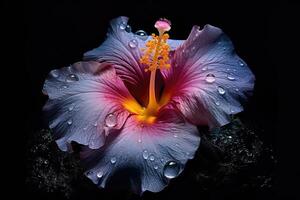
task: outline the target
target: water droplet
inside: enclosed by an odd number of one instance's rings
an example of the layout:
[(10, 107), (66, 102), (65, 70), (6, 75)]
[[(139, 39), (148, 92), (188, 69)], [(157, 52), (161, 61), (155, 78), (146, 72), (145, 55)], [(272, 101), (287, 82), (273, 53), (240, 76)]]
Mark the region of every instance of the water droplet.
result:
[(238, 88), (234, 88), (236, 89), (234, 90), (238, 92), (240, 90)]
[(180, 168), (178, 164), (174, 161), (169, 161), (169, 163), (168, 161), (164, 167), (163, 173), (166, 178), (171, 179), (176, 177), (176, 175), (177, 177), (180, 171)]
[(42, 92), (44, 95), (48, 95), (45, 85), (44, 84), (42, 91)]
[(217, 100), (215, 103), (218, 107), (220, 104)]
[(179, 136), (176, 134), (172, 135), (176, 138)]
[(87, 176), (92, 176), (93, 172), (94, 171), (89, 171), (87, 172), (86, 173)]
[(148, 159), (149, 155), (147, 150), (144, 150), (143, 153), (143, 157), (144, 159)]
[(165, 159), (161, 158), (161, 162), (164, 162), (164, 160)]
[(192, 51), (196, 50), (195, 49), (195, 47), (192, 47)]
[(151, 161), (154, 161), (155, 159), (154, 155), (150, 155), (149, 158)]
[(135, 34), (141, 39), (145, 41), (146, 39), (147, 41), (148, 36), (146, 32), (142, 30), (138, 30), (138, 32), (137, 30)]
[(62, 87), (63, 89), (67, 89), (69, 87), (67, 85), (63, 85)]
[(102, 178), (103, 174), (102, 170), (101, 172), (100, 170), (97, 174), (98, 179), (99, 178)]
[(117, 160), (115, 157), (112, 157), (110, 161), (112, 164), (115, 164)]
[(71, 104), (69, 108), (67, 109), (70, 111), (72, 111), (74, 108), (74, 104)]
[(230, 68), (225, 69), (228, 71), (230, 71)]
[(67, 122), (68, 125), (71, 125), (73, 123), (72, 120), (73, 119), (69, 119)]
[(130, 25), (127, 24), (125, 28), (125, 31), (129, 33), (130, 31), (131, 33), (131, 29), (132, 30)]
[(206, 78), (205, 79), (207, 83), (211, 83), (215, 82), (215, 76), (212, 74), (207, 74)]
[(232, 81), (236, 79), (231, 75), (227, 75), (227, 78)]
[(244, 66), (244, 63), (241, 61), (239, 62), (240, 66)]
[(230, 112), (233, 113), (235, 112), (234, 109), (231, 109)]
[(205, 67), (204, 67), (203, 66), (202, 71), (205, 71), (209, 68)]
[(51, 76), (55, 78), (59, 77), (59, 71), (55, 69), (51, 71), (50, 74)]
[(231, 137), (233, 136), (228, 136), (229, 139), (233, 138)]
[(98, 123), (96, 122), (95, 121), (94, 126), (97, 127)]
[(115, 115), (116, 114), (112, 114), (112, 113), (106, 116), (108, 117), (106, 117), (105, 122), (106, 126), (111, 128), (112, 127), (116, 126), (117, 122), (117, 119)]
[(157, 164), (156, 166), (155, 164), (154, 169), (156, 169), (157, 171), (158, 167)]
[(87, 127), (84, 127), (83, 130), (86, 131), (87, 129)]
[(142, 142), (141, 138), (139, 138), (138, 141), (140, 144)]
[(217, 89), (219, 93), (219, 94), (224, 95), (225, 94), (225, 90), (220, 86), (219, 85)]
[(136, 48), (138, 44), (137, 40), (135, 39), (133, 39), (129, 41), (129, 44), (128, 42), (129, 47), (134, 48)]
[(80, 79), (76, 76), (78, 75), (73, 74), (69, 74), (66, 78), (66, 82), (74, 82), (79, 80)]
[(119, 26), (119, 27), (121, 30), (125, 30), (125, 29), (127, 25), (127, 23), (123, 22), (121, 22)]

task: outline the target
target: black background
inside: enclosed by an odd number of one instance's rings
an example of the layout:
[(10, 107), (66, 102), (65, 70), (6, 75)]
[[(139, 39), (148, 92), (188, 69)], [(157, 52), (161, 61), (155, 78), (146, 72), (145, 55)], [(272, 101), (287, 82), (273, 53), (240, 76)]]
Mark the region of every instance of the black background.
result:
[[(42, 118), (41, 109), (46, 100), (41, 91), (43, 82), (50, 70), (63, 67), (81, 60), (83, 53), (100, 45), (105, 38), (106, 33), (110, 19), (123, 15), (130, 18), (129, 23), (134, 31), (142, 29), (149, 33), (154, 31), (153, 24), (159, 17), (166, 17), (172, 21), (172, 29), (170, 33), (171, 38), (178, 39), (186, 39), (193, 25), (198, 25), (202, 27), (207, 23), (221, 28), (230, 37), (234, 44), (237, 52), (248, 64), (257, 78), (254, 93), (241, 116), (245, 120), (252, 122), (262, 129), (264, 134), (260, 136), (264, 142), (273, 145), (275, 152), (279, 152), (278, 121), (278, 69), (276, 63), (276, 43), (278, 39), (274, 33), (278, 27), (278, 23), (281, 22), (282, 8), (280, 4), (261, 4), (235, 3), (230, 5), (217, 3), (205, 4), (200, 2), (184, 1), (155, 1), (145, 0), (137, 2), (97, 1), (55, 0), (51, 1), (43, 1), (27, 2), (24, 7), (25, 16), (24, 16), (26, 31), (25, 35), (26, 39), (25, 51), (27, 58), (26, 75), (29, 79), (30, 93), (28, 111), (26, 122), (28, 130), (25, 134), (25, 142), (35, 131), (45, 127)], [(188, 188), (176, 188), (176, 185), (172, 185), (173, 189), (167, 191), (162, 194), (156, 194), (148, 199), (161, 199), (165, 198), (178, 199), (190, 196)], [(292, 196), (290, 191), (294, 189), (295, 185), (286, 184), (281, 185), (275, 184), (276, 198)], [(117, 196), (106, 192), (104, 196), (97, 196), (95, 190), (88, 193), (83, 193), (84, 199), (109, 199)], [(32, 198), (36, 195), (30, 191), (25, 191), (28, 196)], [(254, 195), (259, 199), (265, 198), (258, 193)], [(174, 189), (178, 192), (171, 193)], [(279, 181), (281, 174), (278, 173)], [(288, 179), (283, 178), (286, 182)]]

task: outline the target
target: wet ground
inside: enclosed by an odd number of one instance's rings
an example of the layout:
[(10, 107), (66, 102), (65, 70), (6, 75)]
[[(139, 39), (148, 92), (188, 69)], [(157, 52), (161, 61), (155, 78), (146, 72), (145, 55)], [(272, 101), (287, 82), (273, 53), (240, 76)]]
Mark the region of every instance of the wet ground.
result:
[(80, 166), (78, 153), (71, 154), (60, 151), (51, 137), (51, 133), (48, 129), (39, 131), (29, 140), (26, 164), (27, 164), (26, 190), (28, 195), (33, 198), (54, 199), (132, 199), (180, 199), (187, 196), (191, 199), (259, 199), (275, 197), (274, 188), (276, 181), (274, 174), (274, 169), (277, 163), (277, 158), (274, 154), (272, 146), (265, 143), (260, 138), (261, 134), (259, 129), (236, 118), (234, 118), (231, 124), (225, 126), (220, 129), (209, 131), (204, 128), (198, 128), (201, 135), (202, 141), (194, 159), (188, 162), (184, 171), (180, 176), (173, 180), (167, 188), (159, 193), (146, 192), (140, 197), (125, 190), (117, 190), (99, 189), (84, 176), (82, 167)]

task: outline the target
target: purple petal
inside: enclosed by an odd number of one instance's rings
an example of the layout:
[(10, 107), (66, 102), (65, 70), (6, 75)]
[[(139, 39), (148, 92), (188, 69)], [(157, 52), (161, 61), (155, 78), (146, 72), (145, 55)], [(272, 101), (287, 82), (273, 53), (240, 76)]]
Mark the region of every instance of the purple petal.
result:
[(68, 145), (71, 141), (75, 141), (81, 144), (87, 145), (92, 149), (101, 147), (104, 143), (107, 125), (107, 123), (117, 129), (121, 128), (128, 115), (127, 111), (124, 110), (121, 104), (124, 99), (132, 98), (121, 80), (117, 77), (113, 68), (103, 63), (101, 64), (97, 62), (92, 61), (88, 62), (79, 62), (69, 67), (52, 70), (45, 82), (43, 92), (49, 96), (49, 100), (44, 107), (45, 112), (49, 121), (49, 127), (54, 131), (54, 137), (57, 141), (58, 146), (64, 151), (68, 150)]
[(229, 38), (218, 28), (207, 24), (200, 32), (198, 27), (194, 27), (190, 35), (184, 44), (177, 48), (172, 59), (172, 69), (162, 73), (166, 80), (166, 93), (173, 95), (173, 100), (178, 103), (178, 107), (187, 118), (192, 122), (196, 124), (207, 124), (211, 127), (227, 124), (230, 120), (229, 116), (242, 111), (243, 109), (239, 101), (245, 99), (251, 92), (253, 88), (255, 78), (245, 62), (235, 54), (234, 48)]
[[(147, 104), (148, 92), (148, 88), (150, 73), (145, 72), (145, 67), (139, 61), (142, 55), (141, 49), (144, 48), (146, 43), (151, 37), (146, 38), (148, 39), (143, 39), (126, 28), (127, 27), (128, 17), (119, 17), (110, 21), (110, 28), (108, 33), (107, 38), (99, 47), (85, 53), (83, 58), (86, 60), (96, 60), (100, 62), (104, 61), (113, 64), (115, 68), (117, 73), (125, 83), (132, 93), (133, 96), (137, 98), (142, 99), (142, 104)], [(183, 41), (177, 40), (169, 40), (169, 44), (171, 49), (172, 50), (176, 49)]]
[[(82, 154), (82, 158), (88, 169), (86, 173), (91, 180), (100, 187), (104, 188), (108, 184), (116, 184), (111, 180), (116, 180), (127, 174), (128, 178), (127, 183), (129, 183), (133, 191), (140, 194), (147, 190), (153, 192), (159, 192), (169, 183), (170, 179), (177, 177), (182, 171), (187, 161), (193, 157), (200, 143), (200, 138), (197, 134), (198, 132), (196, 126), (186, 122), (181, 118), (179, 114), (171, 110), (164, 110), (158, 118), (157, 123), (143, 126), (135, 120), (135, 116), (129, 117), (125, 124), (123, 129), (111, 135), (110, 142), (98, 150), (91, 150), (87, 148)], [(119, 172), (122, 172), (122, 176), (120, 176)]]

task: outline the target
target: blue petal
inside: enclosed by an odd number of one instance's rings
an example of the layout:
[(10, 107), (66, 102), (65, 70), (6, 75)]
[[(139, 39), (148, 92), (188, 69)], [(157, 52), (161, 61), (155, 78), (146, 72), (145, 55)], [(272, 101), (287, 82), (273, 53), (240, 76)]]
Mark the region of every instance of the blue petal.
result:
[(106, 126), (105, 121), (107, 116), (112, 113), (116, 116), (116, 129), (121, 127), (129, 114), (128, 112), (124, 110), (121, 104), (122, 99), (130, 97), (129, 93), (122, 81), (116, 75), (114, 69), (103, 64), (91, 61), (87, 62), (78, 62), (71, 66), (60, 69), (52, 70), (45, 82), (43, 92), (50, 97), (43, 109), (49, 121), (49, 127), (54, 131), (54, 138), (60, 148), (65, 151), (69, 150), (70, 142), (75, 141), (81, 144), (87, 145), (91, 148), (99, 148), (104, 144), (106, 135), (105, 128)]
[(243, 111), (240, 101), (245, 100), (252, 91), (254, 86), (254, 76), (244, 61), (235, 53), (233, 45), (229, 38), (219, 28), (207, 25), (201, 30), (195, 26), (187, 40), (175, 51), (172, 60), (172, 66), (171, 70), (163, 72), (166, 81), (166, 91), (172, 93), (172, 99), (177, 102), (178, 107), (187, 118), (192, 122), (196, 124), (207, 124), (211, 127), (224, 125), (230, 122), (230, 115)]
[(91, 150), (86, 147), (82, 154), (83, 163), (85, 163), (88, 170), (86, 174), (94, 183), (103, 188), (108, 185), (115, 186), (119, 182), (113, 181), (127, 177), (126, 184), (129, 184), (133, 191), (140, 194), (145, 191), (158, 192), (162, 190), (168, 184), (171, 179), (176, 177), (182, 172), (187, 161), (193, 158), (200, 142), (197, 127), (187, 122), (180, 118), (180, 114), (176, 113), (172, 110), (165, 110), (155, 124), (145, 125), (143, 126), (136, 121), (135, 116), (129, 117), (125, 124), (123, 129), (114, 133), (107, 144), (98, 150)]

